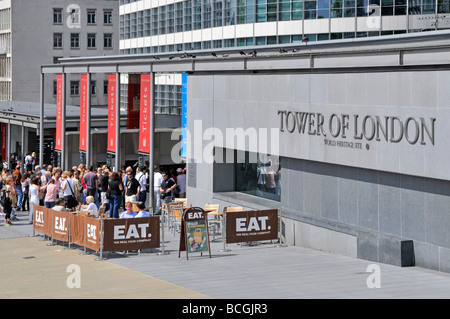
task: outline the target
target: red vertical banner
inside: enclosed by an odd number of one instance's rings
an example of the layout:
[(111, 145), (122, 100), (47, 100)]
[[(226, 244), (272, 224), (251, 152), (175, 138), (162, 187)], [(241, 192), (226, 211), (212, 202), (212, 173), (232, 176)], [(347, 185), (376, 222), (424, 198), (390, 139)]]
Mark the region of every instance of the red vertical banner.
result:
[(62, 124), (63, 94), (63, 75), (61, 74), (57, 74), (57, 81), (56, 86), (57, 84), (56, 106), (56, 133), (55, 150), (62, 150), (62, 128), (63, 122)]
[(116, 151), (116, 102), (117, 98), (116, 93), (117, 80), (115, 74), (109, 74), (108, 77), (108, 132), (107, 139), (108, 137), (107, 146), (107, 151), (115, 153)]
[(1, 144), (1, 152), (2, 160), (5, 161), (6, 161), (7, 155), (6, 151), (8, 150), (6, 149), (7, 143), (7, 125), (6, 123), (2, 123), (1, 130), (2, 135)]
[(150, 153), (150, 125), (151, 115), (150, 111), (151, 101), (151, 74), (142, 74), (141, 77), (140, 100), (139, 135), (139, 145), (138, 152), (145, 153)]
[(86, 151), (87, 127), (87, 95), (89, 91), (88, 90), (88, 78), (87, 74), (81, 74), (80, 85), (81, 89), (80, 94), (80, 121), (79, 150), (82, 151)]
[(127, 112), (127, 129), (135, 129), (139, 128), (140, 104), (140, 95), (139, 97), (140, 90), (140, 86), (141, 74), (128, 74), (128, 89)]

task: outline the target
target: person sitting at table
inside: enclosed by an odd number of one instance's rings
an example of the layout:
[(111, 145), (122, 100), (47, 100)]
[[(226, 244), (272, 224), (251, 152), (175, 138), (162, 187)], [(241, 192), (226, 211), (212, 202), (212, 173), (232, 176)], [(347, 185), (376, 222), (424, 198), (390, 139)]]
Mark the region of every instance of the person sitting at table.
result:
[(92, 214), (96, 217), (98, 217), (98, 209), (96, 205), (95, 204), (95, 200), (93, 196), (91, 195), (86, 197), (86, 203), (88, 204), (86, 208), (81, 209), (81, 211), (92, 211)]
[(149, 212), (145, 211), (145, 204), (143, 202), (139, 202), (137, 205), (138, 210), (139, 210), (136, 216), (135, 216), (136, 218), (143, 217), (149, 217), (151, 216)]
[(121, 214), (119, 218), (134, 218), (137, 214), (132, 208), (132, 203), (130, 202), (126, 202), (125, 205), (125, 211)]
[(65, 207), (65, 201), (63, 197), (61, 197), (56, 200), (55, 205), (52, 209), (58, 211), (66, 212), (67, 211)]

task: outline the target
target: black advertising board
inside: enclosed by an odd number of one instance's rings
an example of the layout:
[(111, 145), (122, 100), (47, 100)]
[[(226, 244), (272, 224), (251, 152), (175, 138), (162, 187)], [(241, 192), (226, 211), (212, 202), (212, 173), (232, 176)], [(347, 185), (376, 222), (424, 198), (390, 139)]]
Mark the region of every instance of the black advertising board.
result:
[(188, 253), (199, 253), (203, 256), (203, 252), (208, 252), (211, 258), (207, 218), (207, 213), (203, 209), (199, 207), (192, 207), (184, 211), (181, 226), (180, 237), (179, 256), (180, 258), (181, 251), (186, 251), (186, 257), (188, 260)]

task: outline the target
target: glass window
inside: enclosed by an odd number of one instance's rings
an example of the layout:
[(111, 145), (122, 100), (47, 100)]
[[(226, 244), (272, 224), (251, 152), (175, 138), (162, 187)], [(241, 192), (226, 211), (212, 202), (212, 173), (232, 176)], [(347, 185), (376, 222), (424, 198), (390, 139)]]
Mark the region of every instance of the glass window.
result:
[(244, 0), (237, 0), (237, 24), (245, 24), (246, 22), (246, 1)]
[(112, 34), (104, 34), (104, 48), (111, 48), (113, 47), (112, 43), (113, 39)]
[(342, 0), (331, 0), (331, 18), (338, 18), (342, 17), (342, 10), (343, 4)]
[[(421, 14), (421, 0), (409, 0), (409, 14), (414, 15), (416, 15)], [(382, 5), (384, 2), (385, 1), (382, 1)]]
[(202, 15), (203, 28), (209, 28), (211, 27), (211, 23), (212, 11), (211, 4), (209, 0), (203, 0)]
[(438, 0), (438, 13), (450, 13), (450, 1), (448, 0)]
[(256, 22), (266, 22), (267, 20), (267, 0), (256, 0)]
[(266, 37), (256, 37), (256, 45), (266, 45)]
[(96, 81), (91, 81), (91, 85), (90, 90), (92, 95), (96, 95), (97, 91), (96, 86)]
[(178, 2), (177, 4), (176, 2), (175, 20), (175, 32), (182, 32), (183, 30), (183, 4), (182, 2)]
[(260, 197), (266, 198), (271, 200), (280, 201), (281, 197), (281, 167), (278, 155), (277, 156), (240, 151), (236, 151), (235, 156), (235, 191), (241, 192)]
[(237, 22), (235, 21), (236, 15), (236, 9), (237, 3), (236, 5), (236, 0), (224, 0), (224, 7), (225, 5), (224, 12), (224, 25), (233, 25)]
[(224, 47), (234, 47), (235, 45), (235, 40), (233, 39), (224, 39)]
[(201, 0), (194, 0), (193, 5), (193, 29), (196, 30), (201, 29), (202, 27), (202, 7)]
[(96, 9), (88, 9), (87, 12), (87, 23), (90, 24), (96, 24)]
[(291, 1), (289, 0), (280, 0), (279, 9), (279, 20), (282, 21), (287, 21), (291, 19)]
[(318, 0), (318, 18), (329, 18), (329, 12), (330, 4), (329, 0)]
[(285, 36), (279, 36), (278, 43), (283, 44), (291, 43), (291, 36), (287, 35), (283, 35)]
[(113, 23), (112, 16), (113, 18), (112, 11), (114, 10), (110, 9), (105, 9), (103, 13), (104, 20), (104, 24), (111, 24)]
[(63, 9), (59, 8), (54, 8), (53, 11), (53, 23), (56, 24), (62, 24), (63, 13)]
[(71, 96), (75, 96), (79, 95), (79, 81), (70, 81), (70, 94)]
[(184, 2), (185, 7), (184, 8), (184, 14), (183, 18), (184, 26), (184, 31), (188, 31), (192, 30), (192, 4), (191, 0), (189, 0)]
[(268, 0), (267, 7), (267, 21), (277, 21), (277, 11), (278, 13), (277, 4), (277, 0)]
[(61, 33), (54, 33), (53, 36), (53, 47), (56, 48), (62, 48), (63, 46), (63, 34)]
[(90, 48), (95, 48), (96, 46), (96, 34), (94, 33), (89, 33), (87, 36), (87, 47)]
[(303, 18), (303, 1), (292, 0), (292, 20), (302, 20)]
[(344, 0), (344, 8), (343, 13), (344, 17), (355, 17), (356, 11), (356, 4), (355, 0)]
[(71, 36), (71, 43), (70, 47), (73, 48), (79, 48), (79, 34), (77, 33), (72, 33)]

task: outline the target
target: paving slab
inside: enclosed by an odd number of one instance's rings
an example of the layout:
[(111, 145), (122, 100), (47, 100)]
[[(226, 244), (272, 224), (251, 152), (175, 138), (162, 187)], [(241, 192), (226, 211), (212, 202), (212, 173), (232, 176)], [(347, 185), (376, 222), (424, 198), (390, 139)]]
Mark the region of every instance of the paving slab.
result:
[[(278, 245), (275, 241), (251, 245), (247, 244), (235, 244), (224, 246), (220, 239), (211, 243), (211, 255), (190, 254), (187, 260), (185, 251), (179, 255), (179, 234), (165, 231), (164, 252), (160, 249), (144, 250), (138, 254), (124, 253), (103, 253), (104, 260), (98, 261), (99, 254), (92, 251), (85, 255), (82, 248), (73, 244), (69, 250), (67, 244), (61, 243), (52, 246), (40, 235), (33, 237), (32, 225), (28, 224), (25, 213), (18, 214), (20, 220), (10, 227), (0, 226), (0, 268), (5, 276), (0, 276), (0, 287), (9, 287), (0, 291), (0, 298), (93, 298), (205, 299), (209, 298), (222, 299), (390, 299), (446, 299), (450, 297), (450, 274), (438, 272), (417, 267), (401, 267), (373, 262), (302, 247)], [(67, 281), (71, 274), (66, 267), (70, 265), (78, 265), (81, 273), (81, 288), (68, 288)], [(379, 287), (370, 288), (374, 273), (368, 267), (374, 265), (379, 271)]]

